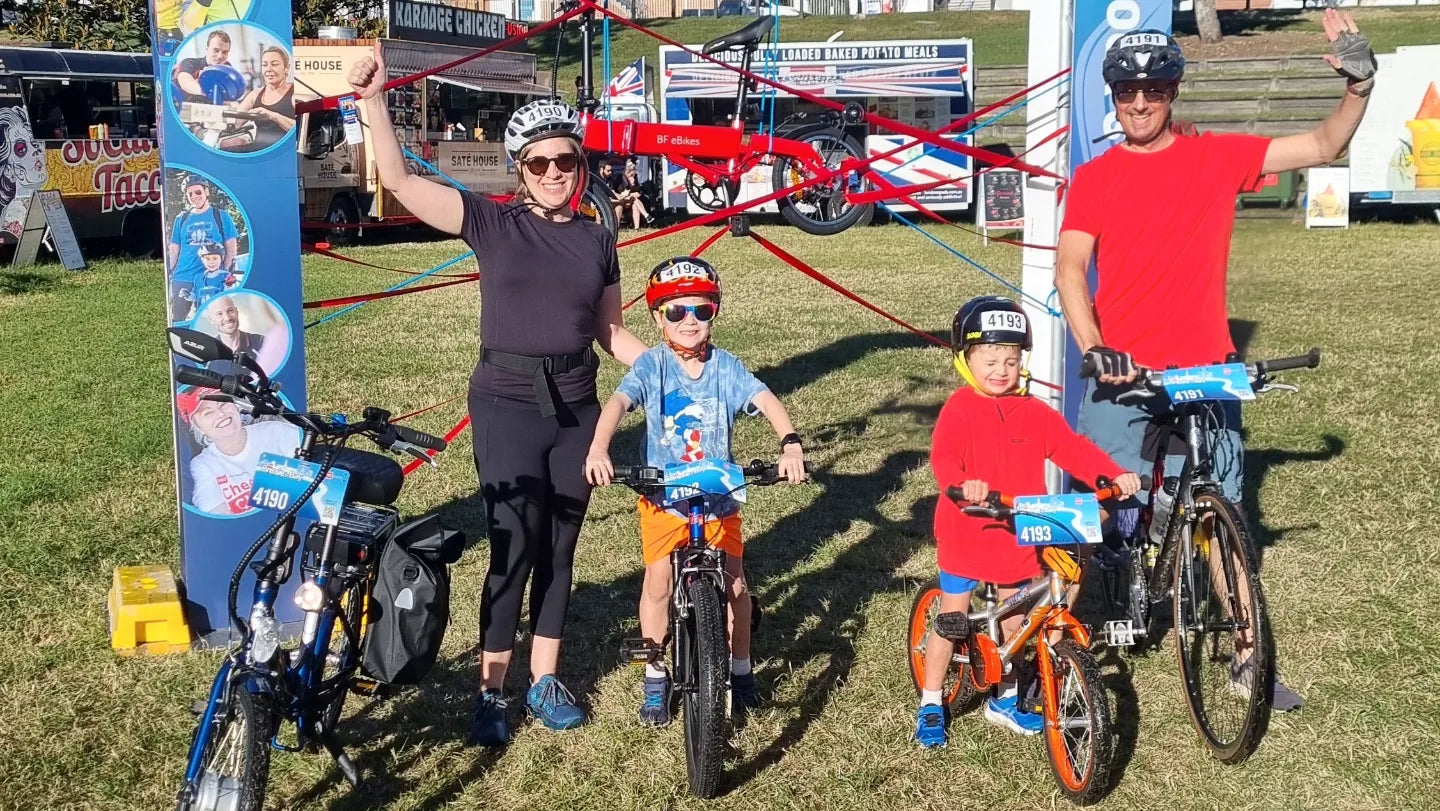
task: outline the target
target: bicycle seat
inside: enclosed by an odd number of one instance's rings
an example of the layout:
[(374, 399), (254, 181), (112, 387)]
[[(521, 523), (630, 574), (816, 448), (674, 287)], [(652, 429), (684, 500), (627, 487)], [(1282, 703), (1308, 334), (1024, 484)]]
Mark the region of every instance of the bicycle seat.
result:
[[(339, 449), (335, 466), (350, 472), (350, 477), (346, 500), (375, 505), (388, 505), (394, 502), (402, 489), (403, 473), (400, 463), (388, 456), (351, 448)], [(321, 463), (337, 450), (331, 447), (317, 447), (313, 461)]]
[(703, 46), (702, 53), (706, 55), (737, 48), (749, 48), (754, 46), (768, 35), (773, 27), (775, 20), (774, 16), (762, 16), (740, 30), (710, 41)]

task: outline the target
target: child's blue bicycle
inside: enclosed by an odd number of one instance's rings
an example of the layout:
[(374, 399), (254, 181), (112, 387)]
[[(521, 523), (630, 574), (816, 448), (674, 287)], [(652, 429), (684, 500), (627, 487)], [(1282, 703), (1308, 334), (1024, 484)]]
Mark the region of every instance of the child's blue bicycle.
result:
[[(718, 795), (724, 755), (724, 725), (730, 682), (730, 648), (727, 629), (727, 581), (724, 552), (706, 543), (703, 528), (716, 498), (727, 496), (749, 483), (765, 486), (782, 481), (777, 465), (755, 460), (741, 470), (743, 482), (730, 488), (694, 483), (688, 489), (695, 494), (674, 503), (688, 514), (689, 541), (671, 552), (672, 577), (671, 630), (668, 636), (674, 691), (682, 696), (688, 780), (692, 793), (705, 799)], [(611, 482), (629, 486), (644, 496), (666, 490), (665, 471), (658, 467), (616, 466)], [(643, 638), (630, 638), (623, 642), (620, 655), (635, 664), (645, 664), (665, 658), (665, 641), (658, 646)], [(752, 609), (752, 631), (759, 622), (758, 604)]]
[[(333, 756), (347, 781), (358, 784), (359, 772), (337, 742), (334, 730), (349, 691), (373, 695), (384, 686), (360, 671), (377, 609), (370, 601), (379, 561), (388, 544), (398, 544), (417, 554), (428, 543), (441, 563), (452, 562), (464, 538), (425, 520), (401, 527), (399, 512), (392, 506), (404, 484), (400, 465), (387, 456), (344, 448), (349, 437), (365, 436), (383, 449), (429, 459), (422, 449), (444, 450), (444, 440), (389, 422), (390, 412), (369, 406), (358, 423), (336, 415), (293, 412), (284, 405), (272, 383), (248, 354), (234, 355), (216, 339), (194, 330), (171, 328), (168, 333), (173, 353), (201, 364), (227, 360), (244, 372), (231, 376), (188, 365), (177, 366), (174, 376), (180, 384), (213, 388), (254, 416), (277, 415), (304, 432), (294, 458), (319, 468), (307, 482), (295, 481), (292, 490), (270, 489), (262, 496), (280, 515), (243, 555), (230, 581), (227, 610), (239, 641), (222, 662), (207, 699), (195, 705), (200, 718), (188, 756), (184, 782), (177, 799), (178, 811), (259, 811), (265, 796), (271, 748), (295, 752), (321, 746)], [(349, 473), (338, 516), (313, 523), (304, 541), (303, 580), (294, 599), (305, 617), (299, 647), (283, 648), (274, 608), (281, 586), (289, 580), (302, 539), (294, 529), (297, 518), (333, 468)], [(255, 569), (253, 601), (248, 619), (238, 614), (237, 597), (246, 568)], [(294, 743), (281, 743), (279, 729), (281, 720), (295, 723)], [(260, 471), (256, 472), (255, 492), (260, 493)]]

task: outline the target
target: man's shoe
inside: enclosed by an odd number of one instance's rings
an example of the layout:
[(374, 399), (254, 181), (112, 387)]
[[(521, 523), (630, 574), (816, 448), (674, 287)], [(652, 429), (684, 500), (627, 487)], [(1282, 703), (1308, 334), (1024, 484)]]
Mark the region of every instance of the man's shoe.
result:
[(483, 690), (478, 697), (476, 708), (467, 739), (470, 745), (493, 747), (501, 747), (507, 745), (511, 739), (508, 718), (508, 703), (499, 690)]

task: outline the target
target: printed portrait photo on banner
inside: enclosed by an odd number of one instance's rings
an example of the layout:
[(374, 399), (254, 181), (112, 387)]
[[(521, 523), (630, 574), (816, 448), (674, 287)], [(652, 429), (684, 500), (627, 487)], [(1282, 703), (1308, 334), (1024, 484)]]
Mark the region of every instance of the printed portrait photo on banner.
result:
[(238, 22), (204, 27), (187, 36), (177, 50), (166, 89), (186, 131), (207, 146), (222, 152), (241, 154), (264, 152), (286, 140), (295, 128), (294, 89), (291, 52), (282, 38), (257, 26)]
[(214, 388), (188, 388), (177, 393), (176, 402), (179, 425), (182, 479), (184, 502), (189, 508), (214, 516), (237, 516), (252, 512), (249, 502), (252, 478), (261, 454), (268, 452), (289, 456), (293, 454), (303, 436), (299, 428), (277, 418), (254, 418), (243, 413), (235, 402)]
[(250, 266), (249, 219), (227, 191), (201, 174), (176, 168), (166, 170), (164, 206), (166, 210), (180, 212), (165, 224), (165, 260), (171, 323), (187, 323), (215, 297), (243, 286)]
[[(243, 290), (215, 297), (202, 308), (194, 326), (197, 330), (216, 337), (234, 353), (247, 352), (254, 358), (267, 375), (273, 376), (283, 365), (289, 353), (291, 341), (289, 326), (282, 312), (269, 300), (261, 294)], [(232, 373), (223, 362), (215, 362), (208, 367), (223, 374)]]

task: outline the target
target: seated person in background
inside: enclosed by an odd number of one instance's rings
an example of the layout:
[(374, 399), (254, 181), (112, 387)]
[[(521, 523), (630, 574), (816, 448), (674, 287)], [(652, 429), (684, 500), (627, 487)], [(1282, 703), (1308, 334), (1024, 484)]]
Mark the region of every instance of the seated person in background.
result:
[(626, 162), (624, 173), (611, 185), (618, 201), (616, 212), (618, 221), (623, 221), (623, 210), (630, 210), (633, 227), (639, 229), (644, 222), (648, 222), (650, 218), (642, 200), (642, 192), (636, 162), (632, 159)]

